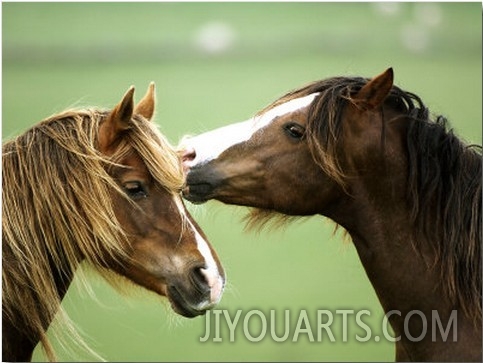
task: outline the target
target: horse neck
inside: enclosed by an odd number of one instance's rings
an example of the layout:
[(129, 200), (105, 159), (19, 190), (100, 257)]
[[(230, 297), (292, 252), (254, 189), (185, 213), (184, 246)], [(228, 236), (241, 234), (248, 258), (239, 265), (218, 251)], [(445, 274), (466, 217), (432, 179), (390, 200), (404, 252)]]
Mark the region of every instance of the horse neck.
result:
[[(350, 235), (369, 279), (372, 284), (386, 314), (394, 310), (400, 312), (401, 317), (394, 315), (389, 320), (396, 336), (401, 336), (401, 340), (396, 343), (396, 359), (401, 360), (424, 360), (439, 354), (445, 357), (466, 353), (465, 341), (471, 346), (475, 340), (481, 341), (481, 328), (475, 328), (474, 322), (458, 311), (457, 319), (459, 346), (449, 345), (439, 342), (431, 343), (431, 323), (432, 311), (436, 309), (443, 325), (449, 321), (452, 310), (456, 309), (445, 295), (442, 289), (440, 277), (436, 269), (430, 264), (434, 262), (434, 253), (427, 241), (419, 240), (417, 251), (411, 239), (425, 237), (416, 237), (412, 234), (410, 226), (410, 209), (403, 193), (380, 193), (375, 191), (391, 190), (386, 185), (382, 185), (375, 180), (371, 180), (354, 185), (351, 191), (351, 197), (343, 198), (328, 211), (323, 213), (345, 228)], [(416, 343), (408, 341), (405, 334), (404, 317), (412, 310), (419, 310), (427, 317), (428, 329), (425, 339)], [(408, 329), (413, 332), (412, 336), (419, 336), (422, 328), (417, 319), (411, 319)], [(453, 351), (446, 351), (449, 346)], [(378, 178), (380, 182), (384, 178)]]
[(346, 149), (347, 160), (342, 161), (350, 176), (347, 192), (329, 212), (328, 216), (344, 227), (350, 234), (369, 278), (374, 287), (385, 310), (389, 311), (393, 309), (410, 311), (412, 307), (424, 308), (434, 306), (441, 306), (442, 290), (439, 286), (440, 279), (436, 269), (427, 268), (435, 259), (434, 251), (421, 233), (416, 235), (411, 216), (411, 207), (407, 197), (408, 162), (402, 157), (406, 149), (404, 136), (408, 131), (408, 120), (401, 118), (398, 112), (386, 107), (384, 113), (386, 118), (392, 121), (385, 130), (374, 129), (376, 134), (385, 133), (384, 143), (381, 150), (379, 144), (371, 146), (375, 149), (368, 153), (351, 153), (352, 144), (348, 142)]
[[(439, 302), (443, 298), (441, 289), (434, 287), (439, 285), (439, 277), (435, 271), (428, 268), (428, 262), (433, 260), (433, 251), (429, 248), (427, 243), (419, 243), (422, 247), (420, 251), (416, 251), (411, 241), (414, 237), (409, 226), (410, 216), (406, 201), (401, 197), (380, 195), (375, 198), (373, 192), (362, 185), (358, 185), (352, 189), (355, 198), (350, 197), (339, 205), (339, 209), (333, 212), (332, 218), (346, 229), (351, 236), (352, 240), (367, 274), (386, 312), (395, 309), (401, 311), (409, 311), (416, 307), (423, 308), (426, 304), (429, 310), (435, 301)], [(433, 295), (434, 301), (426, 299), (429, 293)], [(378, 186), (371, 185), (375, 190)]]

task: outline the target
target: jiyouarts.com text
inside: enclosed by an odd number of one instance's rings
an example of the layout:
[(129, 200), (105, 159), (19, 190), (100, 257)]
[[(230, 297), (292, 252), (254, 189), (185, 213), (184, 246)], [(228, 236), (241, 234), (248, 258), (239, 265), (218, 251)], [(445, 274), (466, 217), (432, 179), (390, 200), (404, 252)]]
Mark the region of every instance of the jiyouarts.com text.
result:
[[(392, 309), (381, 318), (373, 316), (368, 309), (355, 310), (351, 309), (339, 309), (335, 310), (319, 309), (314, 311), (304, 310), (293, 311), (288, 309), (263, 311), (258, 309), (229, 311), (224, 309), (209, 310), (205, 316), (204, 333), (199, 337), (200, 342), (234, 342), (239, 339), (244, 339), (251, 342), (259, 342), (265, 339), (270, 339), (276, 342), (296, 342), (304, 339), (310, 342), (344, 342), (351, 341), (366, 342), (372, 340), (377, 342), (383, 339), (392, 342), (398, 342), (402, 336), (395, 336), (389, 324), (390, 317), (394, 315), (401, 317), (401, 312)], [(453, 310), (448, 319), (441, 319), (437, 310), (431, 311), (431, 316), (427, 316), (418, 310), (413, 310), (404, 315), (404, 337), (413, 342), (418, 342), (430, 335), (432, 340), (441, 339), (445, 341), (457, 341), (457, 311)], [(418, 333), (410, 332), (409, 326), (413, 318), (422, 328)]]

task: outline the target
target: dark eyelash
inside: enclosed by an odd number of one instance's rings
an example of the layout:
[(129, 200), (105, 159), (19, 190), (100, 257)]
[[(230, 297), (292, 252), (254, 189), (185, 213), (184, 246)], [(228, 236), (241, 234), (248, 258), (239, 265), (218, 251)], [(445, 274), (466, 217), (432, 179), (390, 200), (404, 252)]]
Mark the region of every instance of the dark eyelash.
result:
[(130, 181), (123, 184), (124, 189), (129, 196), (134, 199), (145, 198), (148, 194), (142, 182), (136, 181)]

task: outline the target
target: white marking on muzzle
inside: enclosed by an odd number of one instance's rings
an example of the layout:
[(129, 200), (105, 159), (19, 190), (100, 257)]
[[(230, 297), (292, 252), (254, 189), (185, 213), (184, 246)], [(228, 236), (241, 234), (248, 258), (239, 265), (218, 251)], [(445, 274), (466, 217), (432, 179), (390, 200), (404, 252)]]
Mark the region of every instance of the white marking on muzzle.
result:
[(270, 124), (275, 118), (298, 110), (311, 104), (314, 99), (319, 93), (314, 93), (307, 96), (291, 100), (275, 107), (260, 115), (241, 122), (222, 127), (196, 136), (191, 138), (186, 138), (180, 141), (180, 148), (191, 149), (195, 151), (196, 155), (194, 159), (184, 163), (190, 168), (217, 158), (223, 152), (232, 146), (248, 140), (252, 137), (255, 132)]
[(224, 288), (224, 278), (220, 275), (217, 264), (214, 258), (210, 248), (206, 240), (201, 235), (197, 229), (186, 215), (184, 207), (179, 197), (175, 197), (175, 202), (181, 215), (186, 221), (193, 232), (196, 240), (198, 249), (205, 261), (206, 268), (202, 268), (201, 271), (205, 277), (207, 283), (210, 288), (210, 301), (202, 302), (196, 307), (200, 310), (205, 310), (217, 304), (221, 299)]

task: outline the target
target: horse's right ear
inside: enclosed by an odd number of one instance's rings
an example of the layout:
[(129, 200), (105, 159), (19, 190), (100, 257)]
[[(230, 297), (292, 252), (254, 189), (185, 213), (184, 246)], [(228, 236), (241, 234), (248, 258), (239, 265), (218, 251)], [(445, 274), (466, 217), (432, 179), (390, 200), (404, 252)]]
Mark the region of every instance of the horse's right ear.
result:
[(155, 83), (151, 82), (145, 95), (139, 102), (136, 106), (134, 112), (135, 114), (139, 114), (149, 121), (152, 119), (155, 111), (156, 98), (155, 91)]
[(367, 84), (362, 87), (352, 99), (355, 105), (364, 110), (373, 110), (382, 105), (384, 101), (389, 94), (391, 90), (393, 85), (394, 75), (392, 68), (388, 68), (386, 71), (370, 80)]
[(101, 152), (106, 152), (112, 145), (123, 131), (129, 129), (129, 124), (132, 118), (134, 110), (134, 86), (131, 86), (122, 99), (114, 108), (101, 125), (99, 132), (99, 148)]

